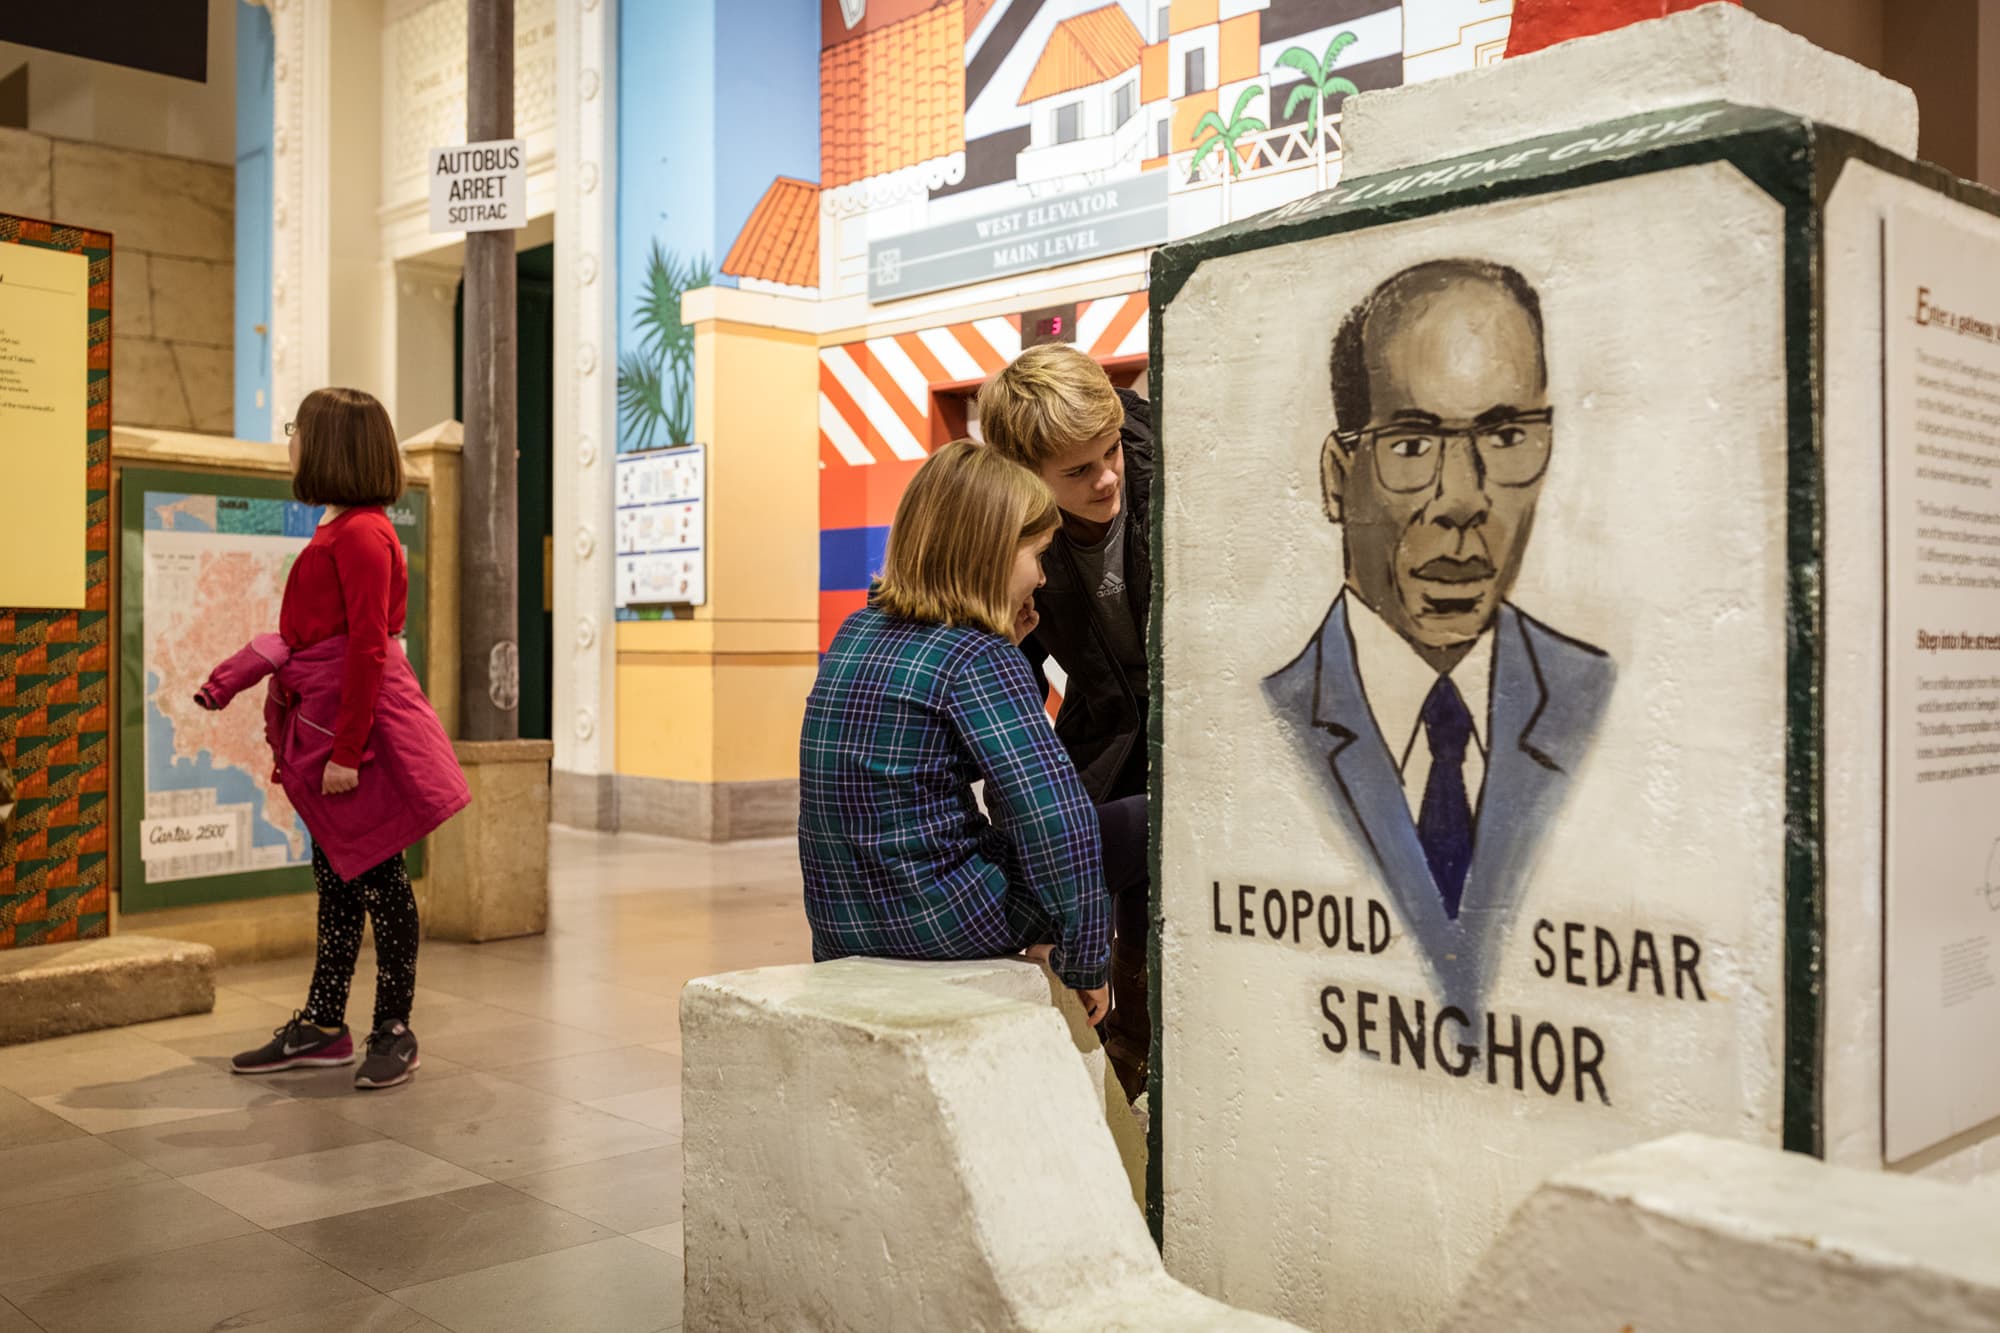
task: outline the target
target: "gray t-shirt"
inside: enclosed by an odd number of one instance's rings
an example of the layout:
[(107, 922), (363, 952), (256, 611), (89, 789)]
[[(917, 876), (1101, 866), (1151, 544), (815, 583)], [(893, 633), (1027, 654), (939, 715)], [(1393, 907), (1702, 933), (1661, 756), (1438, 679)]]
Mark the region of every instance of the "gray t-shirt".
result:
[(1123, 507), (1102, 541), (1088, 548), (1072, 540), (1071, 547), (1086, 587), (1092, 593), (1099, 620), (1116, 659), (1125, 670), (1134, 693), (1143, 698), (1147, 691), (1147, 667), (1143, 636), (1134, 619), (1127, 593), (1125, 547), (1126, 520)]

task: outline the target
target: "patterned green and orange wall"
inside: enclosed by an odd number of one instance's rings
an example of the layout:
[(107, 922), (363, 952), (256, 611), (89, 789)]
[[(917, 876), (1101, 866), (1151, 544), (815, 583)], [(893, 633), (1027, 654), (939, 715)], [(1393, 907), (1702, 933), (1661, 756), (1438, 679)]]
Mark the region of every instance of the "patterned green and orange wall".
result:
[(111, 340), (112, 238), (108, 235), (0, 213), (0, 242), (83, 254), (90, 264), (87, 448), (86, 604), (81, 611), (0, 608), (0, 763), (11, 777), (16, 806), (11, 839), (0, 853), (0, 948), (100, 937), (109, 934), (108, 844), (110, 807), (109, 675)]

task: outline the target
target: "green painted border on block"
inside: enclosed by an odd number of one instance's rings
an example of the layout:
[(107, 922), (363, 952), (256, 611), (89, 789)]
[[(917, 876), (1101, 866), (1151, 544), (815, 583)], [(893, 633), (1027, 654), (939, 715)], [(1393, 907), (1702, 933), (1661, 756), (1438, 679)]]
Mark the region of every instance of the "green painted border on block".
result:
[[(120, 910), (137, 912), (197, 904), (243, 900), (310, 892), (315, 887), (309, 865), (147, 884), (139, 851), (138, 827), (144, 811), (144, 734), (145, 700), (143, 649), (144, 564), (144, 498), (149, 491), (288, 501), (293, 498), (290, 479), (238, 477), (187, 471), (128, 468), (121, 470), (119, 672)], [(389, 511), (406, 547), (409, 576), (406, 622), (407, 655), (421, 681), (427, 661), (428, 491), (412, 487)], [(423, 846), (420, 842), (407, 856), (412, 877), (423, 874)], [(261, 708), (261, 694), (251, 694), (237, 706)]]
[[(1189, 278), (1207, 260), (1509, 200), (1569, 191), (1624, 178), (1716, 162), (1731, 164), (1783, 206), (1786, 362), (1790, 380), (1787, 435), (1787, 800), (1783, 851), (1786, 883), (1783, 1144), (1789, 1150), (1822, 1155), (1824, 912), (1823, 761), (1819, 745), (1824, 726), (1823, 477), (1817, 415), (1822, 354), (1819, 203), (1828, 160), (1858, 156), (1941, 188), (1945, 173), (1897, 158), (1872, 144), (1780, 112), (1709, 103), (1631, 118), (1345, 183), (1333, 191), (1165, 248), (1152, 257), (1150, 371), (1156, 458), (1172, 447), (1171, 426), (1164, 411), (1164, 315)], [(1167, 1086), (1162, 1003), (1156, 987), (1153, 1008), (1155, 1046), (1150, 1085), (1148, 1219), (1157, 1244), (1164, 1231), (1163, 1130)], [(1153, 482), (1154, 624), (1164, 625), (1167, 534), (1172, 521), (1164, 467), (1156, 467)], [(1151, 642), (1151, 799), (1157, 812), (1164, 793), (1162, 631)], [(1157, 980), (1161, 968), (1161, 834), (1157, 818), (1150, 829), (1151, 900), (1149, 961)], [(1671, 126), (1703, 116), (1699, 132), (1670, 133)]]

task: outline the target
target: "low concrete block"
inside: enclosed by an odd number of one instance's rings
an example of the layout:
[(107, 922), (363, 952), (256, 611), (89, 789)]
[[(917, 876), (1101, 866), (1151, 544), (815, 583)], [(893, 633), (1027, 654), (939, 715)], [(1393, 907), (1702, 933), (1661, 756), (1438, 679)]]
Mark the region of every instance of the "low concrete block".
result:
[(1551, 1179), (1523, 1204), (1467, 1282), (1445, 1333), (1491, 1333), (1495, 1330), (1590, 1333), (1621, 1328), (1712, 1333), (1871, 1333), (1886, 1329), (1989, 1330), (2000, 1328), (2000, 1192), (1901, 1175), (1829, 1166), (1810, 1157), (1687, 1133), (1601, 1157)]
[(698, 979), (683, 991), (686, 1328), (697, 1331), (779, 1328), (1069, 1330), (1289, 1329), (1293, 1326), (1226, 1307), (1168, 1278), (1148, 1234), (1104, 1109), (1105, 1072), (1092, 1073), (1041, 969), (1023, 961), (935, 964), (849, 959)]
[(426, 900), (420, 904), (427, 936), (447, 940), (480, 942), (541, 933), (546, 929), (548, 898), (549, 771), (553, 748), (549, 741), (526, 740), (493, 742), (455, 742), (455, 749), (471, 790), (472, 804), (430, 837)]
[(214, 1006), (216, 953), (205, 945), (134, 935), (118, 935), (110, 938), (0, 952), (0, 1046), (210, 1011)]

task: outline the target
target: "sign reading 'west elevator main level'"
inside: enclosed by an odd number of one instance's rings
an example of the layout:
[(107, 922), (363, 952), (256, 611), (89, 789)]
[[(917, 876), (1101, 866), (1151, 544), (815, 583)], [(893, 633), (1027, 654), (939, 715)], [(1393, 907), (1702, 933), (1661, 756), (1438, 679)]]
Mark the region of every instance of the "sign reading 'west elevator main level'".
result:
[(879, 302), (1161, 244), (1168, 235), (1168, 198), (1165, 172), (1153, 172), (1100, 187), (1038, 200), (1027, 204), (872, 242), (869, 248), (869, 300)]

